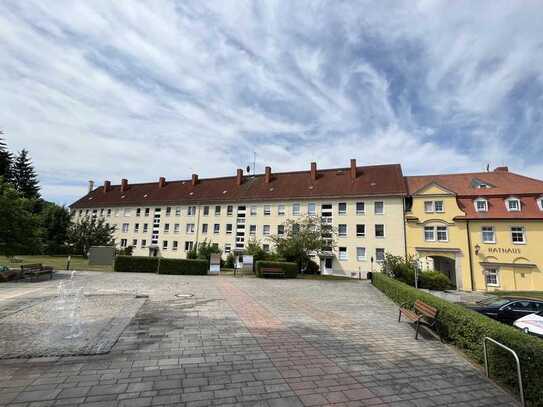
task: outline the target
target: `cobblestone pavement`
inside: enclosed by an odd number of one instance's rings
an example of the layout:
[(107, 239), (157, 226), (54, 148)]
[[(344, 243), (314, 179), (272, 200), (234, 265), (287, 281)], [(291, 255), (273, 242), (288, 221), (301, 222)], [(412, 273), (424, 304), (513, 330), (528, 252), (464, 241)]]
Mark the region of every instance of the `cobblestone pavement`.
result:
[[(173, 406), (364, 406), (495, 406), (518, 405), (509, 395), (492, 383), (454, 351), (431, 337), (415, 341), (413, 328), (407, 323), (397, 324), (397, 306), (366, 282), (287, 280), (201, 276), (162, 276), (141, 274), (84, 272), (76, 276), (88, 294), (140, 292), (150, 296), (108, 355), (0, 360), (0, 406)], [(34, 298), (55, 294), (56, 281), (3, 285), (0, 295), (0, 317), (3, 309), (13, 310)], [(176, 297), (175, 294), (193, 294), (192, 298)]]

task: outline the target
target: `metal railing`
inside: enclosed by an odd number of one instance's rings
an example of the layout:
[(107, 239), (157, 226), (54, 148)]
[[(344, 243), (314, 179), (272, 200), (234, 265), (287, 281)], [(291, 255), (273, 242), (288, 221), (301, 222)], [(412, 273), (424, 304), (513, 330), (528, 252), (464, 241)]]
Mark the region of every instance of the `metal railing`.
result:
[(487, 377), (489, 377), (489, 370), (487, 350), (486, 342), (489, 341), (502, 348), (510, 352), (513, 356), (515, 360), (517, 368), (517, 374), (519, 387), (520, 401), (522, 406), (524, 407), (525, 403), (523, 385), (521, 372), (520, 361), (515, 351), (501, 343), (489, 337), (484, 337), (483, 342), (484, 357), (485, 371)]

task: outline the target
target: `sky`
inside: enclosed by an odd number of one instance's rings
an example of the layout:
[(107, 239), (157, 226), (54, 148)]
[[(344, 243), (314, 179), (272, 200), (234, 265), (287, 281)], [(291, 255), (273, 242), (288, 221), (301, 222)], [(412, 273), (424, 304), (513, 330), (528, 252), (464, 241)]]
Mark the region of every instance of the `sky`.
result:
[(86, 193), (88, 180), (120, 182), (121, 177), (134, 182), (189, 178), (193, 172), (202, 177), (235, 175), (236, 169), (251, 165), (256, 151), (256, 173), (269, 164), (273, 171), (304, 170), (315, 160), (319, 168), (344, 167), (355, 157), (359, 165), (401, 163), (405, 175), (483, 170), (507, 164), (512, 171), (543, 179), (543, 7), (542, 1), (475, 1), (225, 1), (61, 1), (3, 0), (0, 4), (0, 127), (11, 150), (28, 149), (40, 179), (43, 197), (67, 205)]

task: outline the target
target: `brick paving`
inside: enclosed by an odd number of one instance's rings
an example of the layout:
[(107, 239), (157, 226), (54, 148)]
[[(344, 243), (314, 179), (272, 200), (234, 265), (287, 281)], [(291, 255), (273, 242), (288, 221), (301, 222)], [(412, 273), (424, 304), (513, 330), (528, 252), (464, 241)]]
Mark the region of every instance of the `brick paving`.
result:
[[(306, 280), (265, 280), (250, 278), (183, 276), (166, 276), (105, 273), (79, 273), (77, 277), (89, 293), (144, 292), (149, 298), (122, 334), (110, 353), (104, 355), (0, 360), (0, 406), (36, 407), (41, 406), (302, 406), (494, 406), (517, 405), (511, 396), (492, 383), (458, 354), (437, 340), (425, 337), (415, 342), (413, 328), (406, 323), (397, 324), (397, 307), (367, 282), (310, 281)], [(16, 297), (18, 306), (23, 299), (32, 302), (34, 298), (53, 294), (56, 282), (5, 285), (4, 300), (0, 295), (0, 316), (3, 308), (13, 310), (12, 293), (30, 291)], [(195, 295), (190, 298), (176, 298), (177, 293)]]

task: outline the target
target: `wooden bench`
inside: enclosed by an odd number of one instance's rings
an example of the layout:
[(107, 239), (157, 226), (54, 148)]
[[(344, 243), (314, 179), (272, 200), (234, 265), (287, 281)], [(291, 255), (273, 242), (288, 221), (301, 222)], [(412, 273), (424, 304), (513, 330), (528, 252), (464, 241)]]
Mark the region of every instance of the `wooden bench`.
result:
[(54, 271), (53, 267), (44, 266), (41, 264), (27, 264), (25, 265), (21, 265), (21, 276), (24, 278), (29, 276), (32, 282), (34, 278), (38, 278), (43, 275), (49, 274), (51, 280), (52, 280)]
[(416, 301), (412, 309), (405, 308), (406, 303), (401, 305), (399, 311), (399, 315), (398, 322), (400, 322), (403, 315), (409, 320), (416, 324), (416, 330), (415, 339), (418, 339), (419, 329), (421, 324), (422, 324), (430, 328), (434, 327), (437, 321), (436, 318), (438, 313), (437, 309), (427, 304), (420, 300), (416, 300)]
[(11, 281), (16, 280), (19, 278), (20, 273), (18, 270), (14, 269), (4, 268), (0, 267), (0, 282), (7, 282)]
[(285, 272), (280, 268), (262, 268), (261, 271), (262, 275), (264, 276), (268, 275), (269, 276), (278, 276), (285, 277)]

